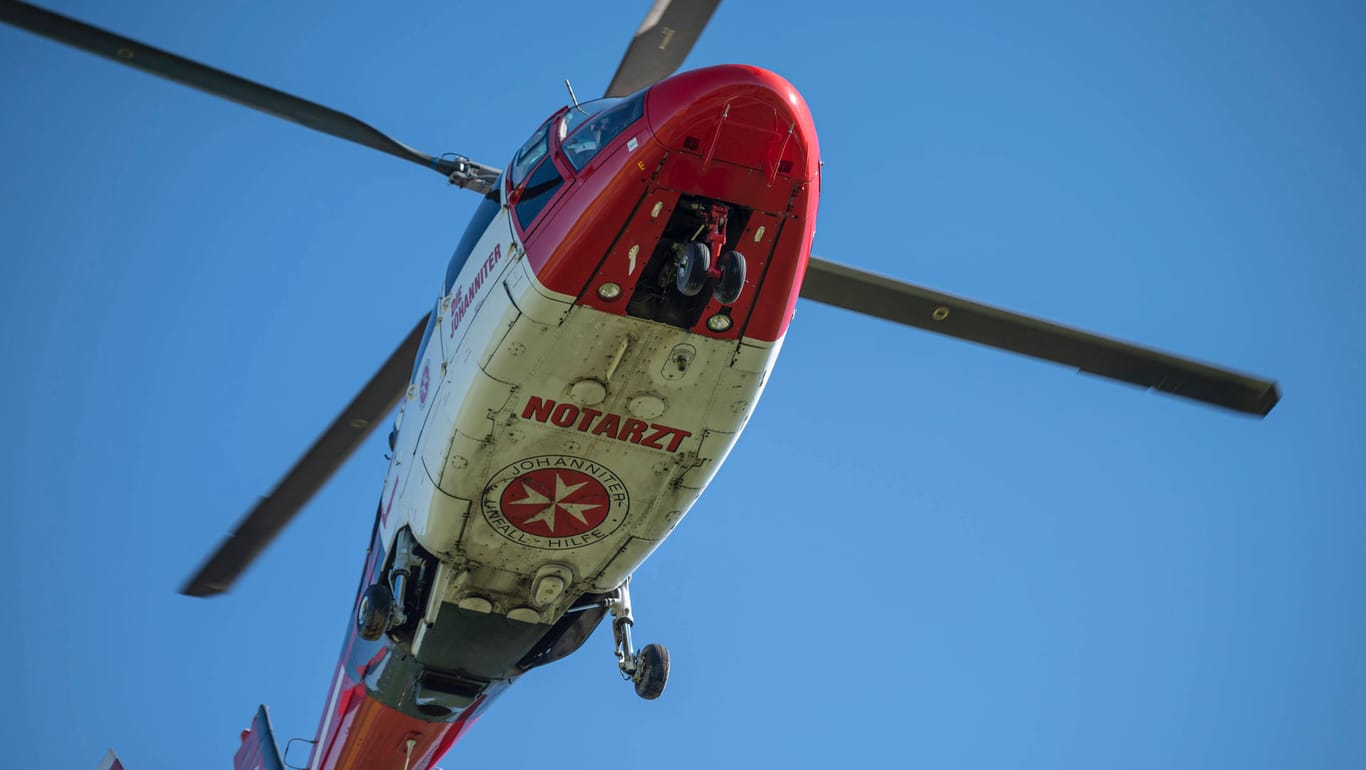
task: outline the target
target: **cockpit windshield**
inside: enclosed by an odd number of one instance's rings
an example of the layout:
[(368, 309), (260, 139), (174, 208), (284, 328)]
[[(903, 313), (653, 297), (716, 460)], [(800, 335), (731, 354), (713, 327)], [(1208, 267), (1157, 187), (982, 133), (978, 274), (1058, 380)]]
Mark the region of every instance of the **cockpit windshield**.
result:
[(519, 187), (529, 173), (547, 153), (549, 131), (552, 121), (543, 124), (524, 144), (515, 155), (511, 168), (510, 179), (511, 186), (515, 189)]
[(643, 115), (644, 91), (631, 97), (599, 99), (570, 108), (560, 121), (559, 134), (565, 156), (576, 171), (580, 170), (603, 148)]
[(621, 98), (604, 98), (583, 103), (569, 107), (567, 112), (561, 119), (559, 126), (559, 139), (562, 141), (582, 124), (603, 111), (621, 102)]

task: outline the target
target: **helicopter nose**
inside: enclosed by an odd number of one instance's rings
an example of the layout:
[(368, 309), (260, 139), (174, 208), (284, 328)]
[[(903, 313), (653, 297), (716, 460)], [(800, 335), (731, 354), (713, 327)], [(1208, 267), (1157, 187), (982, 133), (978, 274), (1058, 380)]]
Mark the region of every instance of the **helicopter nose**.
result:
[(819, 169), (818, 145), (810, 112), (802, 96), (787, 80), (768, 70), (746, 65), (720, 65), (681, 73), (653, 85), (645, 97), (645, 112), (655, 139), (670, 150), (702, 156), (704, 167), (718, 161), (766, 172), (770, 185), (777, 174), (809, 182)]

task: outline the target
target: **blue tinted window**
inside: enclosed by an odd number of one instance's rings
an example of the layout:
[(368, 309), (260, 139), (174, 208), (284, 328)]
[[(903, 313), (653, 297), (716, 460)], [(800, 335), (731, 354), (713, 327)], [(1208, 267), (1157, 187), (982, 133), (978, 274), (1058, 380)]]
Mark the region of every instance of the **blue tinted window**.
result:
[[(596, 115), (571, 131), (562, 144), (566, 157), (576, 171), (580, 170), (609, 143), (642, 117), (644, 92), (620, 102)], [(562, 127), (570, 128), (567, 117)]]
[(501, 185), (501, 179), (494, 184), (493, 191), (486, 196), (474, 213), (449, 262), (444, 285), (443, 296), (448, 295), (473, 249), (501, 208), (498, 196)]
[(528, 173), (547, 153), (549, 145), (549, 132), (551, 123), (547, 122), (538, 129), (517, 152), (512, 163), (510, 180), (513, 188), (520, 186)]
[(566, 111), (559, 124), (558, 139), (562, 141), (569, 135), (575, 132), (580, 125), (604, 111), (622, 102), (621, 98), (604, 98), (566, 107)]
[(531, 175), (515, 206), (517, 219), (523, 230), (528, 230), (535, 219), (553, 197), (564, 181), (551, 159), (546, 159)]

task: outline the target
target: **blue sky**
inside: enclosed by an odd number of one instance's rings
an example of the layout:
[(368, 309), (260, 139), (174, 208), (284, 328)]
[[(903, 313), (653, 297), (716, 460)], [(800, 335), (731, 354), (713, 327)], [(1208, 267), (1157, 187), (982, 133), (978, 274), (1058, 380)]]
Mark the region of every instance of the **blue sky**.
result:
[[(623, 760), (657, 767), (850, 765), (982, 768), (1359, 768), (1366, 764), (1366, 301), (1366, 142), (1364, 7), (1352, 2), (883, 4), (723, 3), (688, 64), (736, 61), (771, 67), (802, 89), (814, 113), (826, 164), (816, 254), (955, 293), (1279, 379), (1285, 400), (1261, 422), (819, 306), (801, 305), (765, 400), (727, 466), (677, 533), (636, 575), (637, 640), (669, 644), (675, 675), (661, 701), (640, 702), (617, 677), (604, 633), (567, 661), (525, 677), (445, 760), (443, 766), (590, 767)], [(380, 437), (363, 449), (229, 595), (205, 602), (173, 591), (330, 420), (436, 297), (447, 258), (477, 200), (426, 171), (5, 28), (0, 30), (0, 152), (4, 152), (0, 358), (10, 427), (0, 453), (0, 496), (19, 611), (0, 647), (12, 670), (2, 743), (30, 769), (92, 767), (114, 745), (131, 769), (226, 766), (258, 702), (270, 704), (278, 735), (312, 737), (342, 636), (385, 466)], [(351, 0), (268, 3), (48, 0), (47, 6), (349, 112), (428, 152), (459, 152), (498, 166), (564, 98), (564, 77), (584, 96), (604, 89), (646, 3), (407, 3), (401, 11)]]

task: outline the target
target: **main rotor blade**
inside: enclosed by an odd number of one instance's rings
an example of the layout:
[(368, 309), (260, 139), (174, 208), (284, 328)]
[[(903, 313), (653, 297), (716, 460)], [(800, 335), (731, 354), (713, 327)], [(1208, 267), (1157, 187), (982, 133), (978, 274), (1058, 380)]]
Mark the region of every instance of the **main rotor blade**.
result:
[(181, 589), (182, 594), (204, 597), (225, 592), (248, 566), (281, 531), (395, 406), (404, 394), (429, 316), (424, 316), (365, 386), (270, 493), (260, 501)]
[(699, 38), (720, 0), (655, 0), (629, 46), (604, 96), (619, 97), (631, 94), (671, 75), (676, 71)]
[(332, 109), (58, 14), (17, 0), (0, 0), (0, 21), (138, 69), (336, 137), (357, 143), (436, 170), (455, 184), (487, 194), (498, 174), (497, 170), (462, 157), (436, 158), (404, 145), (358, 119)]
[(1275, 382), (1248, 376), (953, 296), (812, 257), (802, 286), (801, 297), (872, 316), (1070, 366), (1083, 371), (1250, 414), (1266, 415), (1280, 398)]

